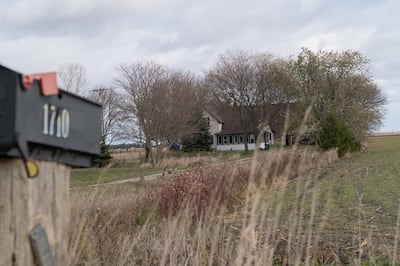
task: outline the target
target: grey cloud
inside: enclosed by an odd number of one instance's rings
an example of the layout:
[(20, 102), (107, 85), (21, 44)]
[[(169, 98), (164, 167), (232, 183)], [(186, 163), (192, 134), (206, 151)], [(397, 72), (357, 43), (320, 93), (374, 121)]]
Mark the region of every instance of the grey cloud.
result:
[(320, 0), (270, 0), (226, 1), (204, 0), (145, 0), (71, 0), (67, 1), (59, 0), (1, 0), (0, 5), (0, 61), (16, 67), (22, 71), (36, 71), (56, 69), (58, 65), (70, 61), (80, 62), (87, 67), (92, 83), (108, 82), (113, 77), (115, 66), (122, 62), (151, 59), (159, 60), (174, 67), (186, 68), (199, 73), (213, 64), (218, 54), (228, 49), (245, 49), (255, 51), (268, 52), (284, 57), (297, 54), (302, 46), (309, 46), (314, 49), (333, 49), (337, 50), (352, 49), (359, 50), (371, 60), (371, 68), (376, 79), (380, 81), (381, 86), (392, 95), (388, 116), (393, 117), (394, 103), (400, 102), (400, 95), (392, 93), (398, 89), (399, 81), (400, 61), (397, 57), (397, 50), (400, 45), (399, 18), (397, 13), (400, 7), (400, 2), (393, 0), (340, 0), (336, 1)]
[[(3, 33), (8, 33), (12, 36), (16, 34), (22, 35), (38, 35), (43, 36), (65, 34), (72, 34), (85, 36), (89, 36), (102, 33), (105, 27), (110, 27), (115, 30), (126, 27), (142, 27), (153, 24), (155, 20), (151, 2), (156, 1), (147, 1), (151, 4), (147, 6), (139, 1), (125, 1), (121, 0), (111, 1), (59, 1), (44, 0), (40, 1), (18, 1), (14, 2), (10, 1), (7, 6), (3, 7), (1, 13), (1, 23), (0, 27)], [(163, 14), (157, 14), (157, 19), (161, 18)]]

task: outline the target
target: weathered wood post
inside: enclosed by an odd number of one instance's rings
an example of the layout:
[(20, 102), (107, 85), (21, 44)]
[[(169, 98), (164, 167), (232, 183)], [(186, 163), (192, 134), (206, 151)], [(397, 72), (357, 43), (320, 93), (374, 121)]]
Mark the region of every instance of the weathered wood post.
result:
[(33, 265), (34, 260), (32, 250), (28, 236), (31, 231), (37, 224), (41, 224), (46, 230), (50, 249), (55, 259), (56, 265), (64, 265), (68, 258), (67, 253), (67, 247), (69, 215), (69, 181), (70, 167), (54, 162), (36, 162), (40, 172), (36, 178), (29, 178), (28, 179), (23, 160), (11, 158), (0, 158), (0, 265)]
[(64, 91), (58, 89), (55, 73), (28, 75), (23, 75), (0, 65), (0, 265), (19, 265), (23, 266), (38, 265), (66, 265), (69, 257), (67, 253), (70, 208), (69, 191), (70, 165), (86, 167), (90, 166), (94, 156), (100, 152), (100, 128), (101, 106)]

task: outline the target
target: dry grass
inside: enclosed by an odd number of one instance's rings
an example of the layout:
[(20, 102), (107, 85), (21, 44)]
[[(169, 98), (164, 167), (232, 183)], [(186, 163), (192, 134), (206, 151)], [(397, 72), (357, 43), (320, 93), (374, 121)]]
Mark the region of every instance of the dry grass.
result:
[(394, 264), (399, 262), (398, 254), (399, 216), (393, 232), (393, 238), (386, 235), (374, 236), (372, 231), (364, 231), (364, 225), (367, 221), (362, 193), (358, 196), (354, 212), (358, 222), (349, 230), (329, 235), (329, 202), (321, 203), (322, 199), (318, 189), (325, 169), (338, 158), (335, 152), (320, 153), (311, 149), (294, 149), (255, 154), (253, 161), (234, 167), (230, 165), (216, 165), (194, 169), (180, 174), (171, 179), (163, 180), (153, 184), (127, 185), (84, 193), (74, 192), (72, 228), (70, 245), (73, 265), (248, 265), (341, 264), (390, 263)]
[[(400, 210), (398, 192), (400, 167), (392, 167), (400, 164), (400, 141), (383, 142), (378, 138), (383, 143), (370, 145), (369, 150), (359, 160), (348, 158), (338, 161), (336, 151), (321, 153), (312, 149), (296, 147), (266, 152), (255, 152), (252, 160), (236, 165), (219, 164), (207, 158), (180, 159), (179, 165), (197, 165), (201, 167), (179, 174), (172, 178), (151, 183), (129, 184), (86, 191), (73, 190), (73, 195), (70, 243), (71, 265), (303, 265), (340, 265), (344, 264), (359, 265), (399, 265)], [(170, 161), (166, 160), (164, 167), (174, 168), (178, 158), (174, 158)], [(136, 160), (129, 157), (121, 156), (122, 160)], [(310, 107), (305, 116), (309, 115)]]
[(128, 149), (114, 149), (110, 150), (110, 153), (115, 161), (120, 162), (130, 161), (134, 161), (144, 157), (145, 152), (144, 148), (130, 148)]
[[(237, 160), (243, 158), (249, 157), (238, 152), (215, 152), (193, 153), (189, 153), (170, 151), (163, 151), (163, 159), (158, 166), (160, 168), (170, 169), (179, 168), (184, 168), (196, 166), (207, 165), (225, 161)], [(142, 167), (148, 167), (152, 165), (150, 163), (146, 164), (141, 163), (144, 161), (145, 152), (144, 148), (130, 148), (128, 149), (115, 149), (110, 151), (112, 157), (113, 163), (118, 164), (125, 164), (140, 163)], [(157, 150), (153, 149), (153, 154), (155, 154)]]
[(191, 167), (198, 166), (213, 164), (220, 162), (221, 158), (204, 155), (198, 155), (196, 156), (188, 157), (182, 156), (184, 157), (171, 157), (171, 156), (164, 159), (160, 162), (160, 168), (169, 169), (183, 169)]

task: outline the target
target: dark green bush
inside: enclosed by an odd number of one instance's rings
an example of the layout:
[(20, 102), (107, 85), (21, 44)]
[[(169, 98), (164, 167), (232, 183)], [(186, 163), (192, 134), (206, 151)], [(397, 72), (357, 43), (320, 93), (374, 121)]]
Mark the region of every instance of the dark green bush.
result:
[(93, 165), (99, 167), (103, 167), (107, 165), (107, 164), (111, 162), (112, 157), (110, 154), (109, 150), (109, 146), (105, 143), (105, 139), (103, 138), (101, 142), (101, 146), (100, 155), (96, 156), (93, 161)]
[(322, 150), (328, 150), (333, 148), (337, 148), (339, 158), (343, 156), (348, 152), (352, 152), (360, 150), (361, 146), (359, 142), (355, 139), (353, 135), (346, 125), (333, 114), (330, 112), (322, 122), (320, 131), (318, 133), (319, 145)]
[(200, 118), (197, 124), (198, 132), (182, 140), (182, 150), (185, 152), (189, 152), (196, 151), (194, 152), (203, 151), (210, 151), (211, 149), (212, 141), (212, 137), (210, 133), (209, 132), (209, 126), (207, 120), (204, 118)]

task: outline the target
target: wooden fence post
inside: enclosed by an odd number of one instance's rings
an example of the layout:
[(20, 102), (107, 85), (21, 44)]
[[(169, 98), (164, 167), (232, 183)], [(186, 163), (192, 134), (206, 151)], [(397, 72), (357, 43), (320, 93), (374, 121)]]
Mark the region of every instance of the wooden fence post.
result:
[(48, 240), (56, 265), (67, 265), (68, 261), (67, 249), (68, 241), (68, 227), (70, 216), (69, 187), (70, 167), (56, 162), (36, 161), (39, 171), (39, 175), (34, 178), (28, 178), (24, 164), (21, 159), (9, 158), (0, 158), (0, 265), (11, 265), (26, 266), (35, 265), (33, 254), (28, 235), (36, 225), (40, 223), (47, 233)]

